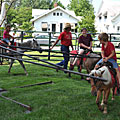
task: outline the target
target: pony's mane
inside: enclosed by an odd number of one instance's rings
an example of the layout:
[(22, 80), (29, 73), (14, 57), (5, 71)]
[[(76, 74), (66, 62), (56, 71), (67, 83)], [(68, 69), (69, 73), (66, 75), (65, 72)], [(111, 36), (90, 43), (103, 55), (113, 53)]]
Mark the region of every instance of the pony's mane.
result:
[(27, 47), (32, 47), (32, 41), (29, 40), (29, 41), (21, 43), (18, 43), (18, 46)]

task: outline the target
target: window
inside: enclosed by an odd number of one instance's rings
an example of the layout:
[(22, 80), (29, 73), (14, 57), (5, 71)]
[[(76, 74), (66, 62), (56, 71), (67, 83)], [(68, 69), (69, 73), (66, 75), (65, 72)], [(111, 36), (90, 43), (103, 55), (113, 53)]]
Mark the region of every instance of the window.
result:
[(103, 19), (101, 18), (103, 17), (99, 16), (99, 20)]
[(47, 31), (48, 25), (48, 23), (46, 22), (42, 22), (42, 31)]
[(115, 29), (115, 25), (113, 25), (114, 30)]
[(61, 16), (64, 14), (60, 13), (60, 17)]
[(104, 19), (107, 19), (107, 16), (104, 16)]
[(57, 13), (57, 16), (59, 16), (59, 13)]
[(117, 26), (117, 31), (120, 31), (120, 26)]
[(56, 13), (54, 11), (53, 16), (56, 16)]
[(71, 32), (75, 32), (75, 30), (73, 29), (71, 29)]

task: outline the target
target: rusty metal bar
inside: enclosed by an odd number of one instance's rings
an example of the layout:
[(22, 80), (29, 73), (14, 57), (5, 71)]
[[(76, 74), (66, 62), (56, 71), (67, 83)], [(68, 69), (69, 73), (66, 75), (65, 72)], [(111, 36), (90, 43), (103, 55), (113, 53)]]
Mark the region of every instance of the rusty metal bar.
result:
[(53, 82), (54, 81), (50, 81), (46, 82), (38, 83), (27, 85), (18, 87), (21, 88), (30, 87), (34, 86), (39, 85), (52, 84)]
[(0, 95), (0, 97), (5, 98), (3, 99), (9, 100), (25, 108), (30, 111), (33, 109), (29, 106), (19, 102), (12, 99), (4, 96), (2, 95)]

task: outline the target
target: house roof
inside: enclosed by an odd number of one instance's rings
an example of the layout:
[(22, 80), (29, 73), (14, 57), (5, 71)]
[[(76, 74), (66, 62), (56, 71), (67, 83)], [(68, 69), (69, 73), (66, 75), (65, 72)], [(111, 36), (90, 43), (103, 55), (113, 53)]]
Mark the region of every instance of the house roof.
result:
[(110, 14), (110, 16), (114, 17), (117, 16), (120, 12), (120, 2), (116, 1), (111, 1), (109, 2), (105, 0), (103, 0), (98, 11), (97, 17), (98, 16), (102, 15), (100, 14), (104, 15), (106, 12)]
[(114, 22), (120, 15), (120, 13), (119, 13), (114, 17), (113, 17), (112, 21)]
[(56, 10), (60, 10), (71, 16), (79, 21), (80, 21), (81, 17), (82, 16), (76, 16), (74, 12), (75, 11), (66, 10), (59, 6), (56, 7), (50, 10), (47, 10), (35, 9), (32, 10), (32, 16), (34, 17), (31, 21), (33, 22), (46, 15)]

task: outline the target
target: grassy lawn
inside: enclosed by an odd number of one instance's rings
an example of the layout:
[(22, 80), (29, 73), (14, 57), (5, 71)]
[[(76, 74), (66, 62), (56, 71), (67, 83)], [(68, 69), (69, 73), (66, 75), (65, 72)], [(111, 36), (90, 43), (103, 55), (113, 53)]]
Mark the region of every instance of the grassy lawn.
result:
[[(108, 103), (108, 113), (107, 115), (103, 115), (97, 108), (95, 101), (96, 97), (92, 96), (90, 92), (90, 85), (87, 81), (82, 81), (78, 75), (74, 75), (70, 78), (69, 79), (68, 75), (61, 71), (57, 72), (55, 70), (48, 68), (30, 64), (25, 64), (27, 70), (29, 74), (28, 76), (22, 75), (16, 75), (16, 76), (13, 74), (19, 74), (24, 73), (24, 72), (20, 65), (16, 62), (13, 67), (10, 75), (7, 72), (9, 66), (7, 65), (0, 66), (1, 67), (0, 72), (0, 88), (8, 89), (8, 93), (4, 93), (3, 95), (11, 98), (15, 100), (31, 106), (32, 108), (32, 112), (28, 114), (25, 113), (26, 109), (21, 107), (18, 105), (2, 98), (0, 98), (0, 120), (119, 120), (120, 118), (120, 97), (118, 96), (115, 97), (116, 100), (114, 101), (111, 100), (111, 95), (110, 95)], [(38, 83), (42, 82), (46, 82), (49, 81), (53, 81), (54, 83), (55, 84), (50, 84), (38, 86), (29, 87), (25, 88), (17, 88), (17, 86), (22, 86), (24, 85)], [(84, 69), (83, 72), (85, 72)]]

